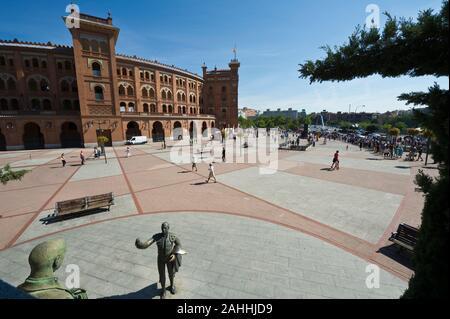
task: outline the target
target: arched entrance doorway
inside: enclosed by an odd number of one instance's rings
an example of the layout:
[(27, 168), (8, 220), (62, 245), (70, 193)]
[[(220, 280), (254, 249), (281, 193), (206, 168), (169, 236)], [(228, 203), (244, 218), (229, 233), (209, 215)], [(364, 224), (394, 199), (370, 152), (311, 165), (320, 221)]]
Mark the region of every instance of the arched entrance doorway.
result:
[(165, 135), (162, 123), (158, 121), (153, 124), (152, 135), (153, 142), (160, 142), (164, 141), (165, 137)]
[(174, 123), (173, 132), (173, 140), (182, 140), (183, 138), (183, 132), (181, 123), (177, 121), (177, 122)]
[(138, 123), (132, 121), (128, 123), (127, 128), (126, 135), (126, 139), (129, 140), (133, 137), (136, 136), (142, 136), (141, 129), (140, 131)]
[(196, 134), (196, 126), (194, 122), (192, 121), (190, 124), (189, 132), (190, 136), (190, 138), (191, 140), (195, 138)]
[(71, 122), (65, 122), (61, 127), (61, 132), (60, 137), (61, 147), (64, 148), (77, 148), (82, 147), (82, 142), (81, 135), (78, 131), (77, 125), (75, 123)]
[(43, 134), (41, 132), (40, 127), (36, 123), (30, 122), (31, 123), (27, 123), (24, 127), (24, 131), (23, 138), (24, 148), (28, 150), (35, 149), (41, 149), (45, 148), (45, 143)]
[(208, 127), (206, 122), (203, 122), (202, 127), (202, 134), (203, 136), (207, 135), (207, 133)]
[(0, 129), (0, 151), (5, 151), (7, 150), (6, 143), (6, 139), (2, 132), (1, 131)]

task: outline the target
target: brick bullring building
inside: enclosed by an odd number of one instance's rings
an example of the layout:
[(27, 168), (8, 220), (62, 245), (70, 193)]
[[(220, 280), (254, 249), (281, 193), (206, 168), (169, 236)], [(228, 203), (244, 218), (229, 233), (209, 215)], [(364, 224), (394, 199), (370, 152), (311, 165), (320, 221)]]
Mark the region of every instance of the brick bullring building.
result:
[(238, 71), (240, 64), (235, 58), (231, 61), (229, 70), (209, 70), (203, 65), (203, 77), (179, 68), (148, 60), (116, 54), (115, 49), (120, 30), (113, 25), (110, 17), (106, 19), (81, 14), (79, 28), (69, 28), (73, 39), (73, 47), (16, 41), (0, 41), (0, 150), (8, 150), (71, 147), (94, 147), (99, 136), (108, 136), (110, 145), (120, 145), (133, 136), (145, 136), (154, 141), (189, 138), (203, 133), (210, 134), (212, 128), (237, 127), (238, 99)]

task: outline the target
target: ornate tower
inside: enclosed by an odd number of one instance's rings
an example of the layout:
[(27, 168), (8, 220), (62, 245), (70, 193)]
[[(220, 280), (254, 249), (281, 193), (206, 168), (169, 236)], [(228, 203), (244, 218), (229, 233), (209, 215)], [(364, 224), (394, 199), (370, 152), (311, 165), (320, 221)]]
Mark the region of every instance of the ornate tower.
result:
[(98, 136), (107, 136), (110, 141), (121, 141), (123, 136), (118, 99), (118, 95), (116, 67), (116, 56), (115, 47), (120, 30), (112, 24), (111, 16), (105, 19), (84, 14), (80, 14), (79, 23), (74, 26), (69, 27), (73, 41), (73, 50), (80, 104), (81, 118), (86, 146), (96, 145)]
[(230, 69), (222, 70), (218, 70), (216, 67), (214, 70), (208, 71), (206, 65), (202, 65), (204, 82), (203, 97), (203, 105), (205, 113), (215, 115), (216, 117), (216, 127), (220, 129), (225, 128), (238, 127), (238, 98), (239, 72), (240, 63), (236, 57), (229, 63)]

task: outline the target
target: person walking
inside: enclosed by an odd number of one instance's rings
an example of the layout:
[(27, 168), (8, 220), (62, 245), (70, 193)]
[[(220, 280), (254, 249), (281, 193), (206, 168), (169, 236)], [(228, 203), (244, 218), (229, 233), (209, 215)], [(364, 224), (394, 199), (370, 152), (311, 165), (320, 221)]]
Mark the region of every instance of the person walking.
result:
[(339, 170), (339, 151), (335, 151), (337, 152), (335, 153), (333, 159), (333, 163), (330, 170), (335, 170), (333, 169)]
[(65, 161), (64, 152), (60, 157), (61, 163), (62, 161), (62, 166), (65, 167), (66, 165), (66, 159)]
[(81, 165), (85, 165), (85, 157), (83, 151), (81, 151), (80, 154)]
[(222, 161), (225, 162), (226, 160), (226, 151), (225, 147), (223, 147), (222, 154)]
[(421, 145), (420, 145), (417, 150), (418, 154), (417, 160), (418, 162), (420, 158), (421, 161), (424, 161), (422, 157), (423, 151), (423, 149)]
[(194, 171), (194, 168), (196, 172), (198, 172), (197, 163), (197, 159), (195, 155), (192, 157), (192, 171)]
[(126, 156), (128, 159), (131, 155), (130, 147), (127, 147), (126, 150)]
[(216, 179), (214, 167), (212, 163), (210, 163), (209, 166), (209, 176), (206, 182), (207, 183), (209, 183), (210, 179), (213, 178), (214, 178), (214, 182), (217, 183), (217, 180)]

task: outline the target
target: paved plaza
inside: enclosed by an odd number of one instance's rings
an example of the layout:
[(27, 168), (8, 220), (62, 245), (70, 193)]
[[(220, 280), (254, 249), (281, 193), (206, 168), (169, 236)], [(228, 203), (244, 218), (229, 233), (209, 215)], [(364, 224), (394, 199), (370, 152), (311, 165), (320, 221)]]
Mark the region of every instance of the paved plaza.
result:
[[(218, 183), (205, 184), (208, 173), (208, 163), (198, 163), (198, 172), (192, 172), (190, 163), (173, 163), (170, 148), (162, 151), (160, 143), (131, 147), (131, 158), (125, 158), (125, 147), (108, 148), (107, 161), (91, 158), (92, 149), (83, 151), (89, 158), (84, 166), (80, 166), (79, 149), (6, 152), (0, 153), (0, 167), (9, 164), (15, 169), (25, 168), (31, 170), (22, 180), (0, 186), (0, 279), (13, 286), (22, 283), (29, 274), (28, 255), (34, 246), (51, 238), (65, 238), (67, 245), (67, 252), (63, 267), (56, 273), (63, 283), (65, 276), (64, 267), (72, 263), (80, 266), (81, 286), (87, 290), (90, 298), (156, 298), (158, 294), (158, 278), (155, 246), (143, 251), (134, 248), (135, 238), (147, 239), (159, 231), (162, 222), (169, 221), (172, 231), (178, 235), (187, 253), (177, 277), (179, 294), (169, 298), (377, 298), (397, 298), (401, 296), (413, 272), (402, 256), (396, 256), (388, 239), (400, 222), (419, 227), (423, 196), (415, 191), (414, 177), (419, 168), (435, 175), (435, 169), (423, 167), (423, 163), (387, 160), (351, 145), (347, 152), (345, 143), (328, 141), (327, 146), (320, 143), (304, 152), (279, 151), (276, 171), (263, 175), (256, 163), (222, 163), (220, 154), (215, 154), (215, 166)], [(40, 220), (52, 213), (56, 202), (109, 192), (115, 193), (115, 205), (109, 211), (48, 224)], [(366, 288), (366, 268), (370, 263), (380, 266), (380, 289)], [(341, 170), (329, 171), (332, 155), (337, 149), (341, 154)], [(256, 152), (251, 148), (239, 150), (238, 156), (246, 157)], [(68, 165), (63, 169), (58, 158), (64, 151)]]

